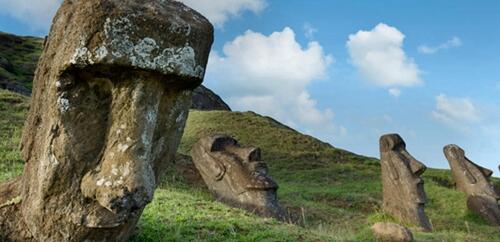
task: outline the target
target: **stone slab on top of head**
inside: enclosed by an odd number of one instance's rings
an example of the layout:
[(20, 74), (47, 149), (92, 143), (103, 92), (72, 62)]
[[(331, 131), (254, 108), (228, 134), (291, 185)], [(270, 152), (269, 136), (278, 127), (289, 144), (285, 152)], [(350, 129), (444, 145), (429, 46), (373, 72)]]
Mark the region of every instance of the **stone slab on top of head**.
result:
[[(13, 240), (61, 241), (104, 240), (123, 241), (128, 240), (146, 204), (150, 202), (157, 184), (165, 170), (166, 162), (173, 159), (183, 131), (189, 108), (192, 90), (202, 82), (213, 38), (213, 27), (203, 16), (178, 2), (166, 0), (65, 0), (56, 14), (35, 75), (32, 103), (23, 134), (21, 151), (26, 163), (23, 175), (14, 185), (0, 185), (0, 194), (10, 194), (21, 198), (22, 202), (15, 205), (0, 208), (0, 225), (1, 233)], [(13, 198), (0, 198), (0, 204)], [(16, 188), (8, 193), (4, 190)]]
[(276, 192), (279, 187), (268, 174), (268, 170), (266, 165), (261, 159), (261, 152), (259, 148), (247, 147), (241, 147), (235, 139), (225, 135), (215, 135), (200, 139), (192, 148), (191, 154), (195, 165), (209, 189), (218, 200), (233, 206), (246, 209), (257, 214), (268, 217), (273, 217), (283, 220), (285, 219), (285, 214), (283, 210), (279, 205)]
[(446, 157), (450, 165), (453, 178), (457, 188), (458, 189), (467, 195), (467, 204), (469, 209), (485, 218), (491, 225), (500, 226), (500, 209), (497, 201), (500, 200), (500, 193), (499, 195), (490, 179), (493, 173), (494, 172), (476, 164), (467, 158), (463, 149), (456, 145), (446, 145), (443, 150)]
[(403, 139), (397, 134), (387, 134), (380, 137), (380, 146), (383, 192), (383, 206), (384, 210), (402, 222), (415, 225), (427, 231), (432, 230), (432, 227), (424, 211), (424, 206), (427, 200), (423, 185), (423, 181), (420, 177), (427, 167), (410, 155), (406, 149), (406, 145)]

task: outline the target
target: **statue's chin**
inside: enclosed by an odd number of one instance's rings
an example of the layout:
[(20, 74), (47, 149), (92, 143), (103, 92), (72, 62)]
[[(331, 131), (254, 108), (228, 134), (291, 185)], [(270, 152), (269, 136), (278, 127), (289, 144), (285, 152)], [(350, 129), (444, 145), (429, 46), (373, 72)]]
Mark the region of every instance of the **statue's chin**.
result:
[(87, 214), (83, 220), (83, 225), (89, 228), (115, 228), (121, 226), (119, 225), (123, 225), (128, 217), (126, 217), (122, 215), (118, 215), (110, 211), (103, 207), (96, 208), (98, 209), (91, 211), (88, 215)]

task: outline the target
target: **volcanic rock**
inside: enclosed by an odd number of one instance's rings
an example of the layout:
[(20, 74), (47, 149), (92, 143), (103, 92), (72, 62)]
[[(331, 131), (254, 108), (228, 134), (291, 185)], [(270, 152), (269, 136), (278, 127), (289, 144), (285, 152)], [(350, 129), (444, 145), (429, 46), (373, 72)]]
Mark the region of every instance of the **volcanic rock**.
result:
[(222, 135), (216, 135), (200, 139), (193, 147), (191, 153), (194, 164), (200, 173), (208, 188), (217, 200), (238, 208), (242, 208), (262, 216), (269, 217), (273, 217), (282, 220), (286, 219), (285, 213), (278, 203), (277, 193), (278, 185), (268, 174), (268, 170), (266, 165), (261, 159), (261, 153), (260, 149), (251, 147), (241, 147), (236, 140), (228, 136)]
[(423, 181), (420, 177), (426, 169), (425, 165), (410, 155), (406, 149), (406, 145), (402, 138), (397, 134), (390, 134), (380, 137), (380, 145), (383, 192), (383, 207), (384, 211), (390, 214), (399, 220), (404, 223), (409, 223), (418, 226), (423, 230), (428, 231), (433, 229), (424, 211), (424, 207), (427, 200), (424, 189), (424, 185)]
[(23, 134), (21, 152), (26, 163), (22, 177), (12, 182), (0, 185), (0, 224), (1, 234), (14, 241), (127, 241), (134, 231), (144, 207), (152, 200), (154, 191), (164, 172), (166, 164), (173, 160), (184, 128), (193, 89), (202, 82), (213, 38), (213, 27), (203, 16), (177, 1), (137, 0), (89, 0), (83, 1), (65, 0), (56, 15), (35, 75), (32, 102)]

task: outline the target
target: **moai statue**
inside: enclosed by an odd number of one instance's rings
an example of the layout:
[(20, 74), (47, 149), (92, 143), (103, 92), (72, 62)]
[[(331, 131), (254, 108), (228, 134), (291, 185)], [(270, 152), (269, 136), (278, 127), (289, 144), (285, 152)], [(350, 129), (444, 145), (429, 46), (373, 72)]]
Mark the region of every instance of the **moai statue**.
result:
[(228, 136), (221, 135), (217, 135), (200, 139), (192, 148), (191, 154), (195, 165), (209, 189), (218, 201), (223, 202), (232, 206), (242, 208), (262, 216), (268, 217), (272, 217), (282, 220), (286, 219), (285, 213), (278, 203), (277, 192), (278, 186), (268, 174), (268, 170), (266, 164), (261, 161), (261, 152), (259, 148), (240, 147), (236, 140)]
[(382, 171), (383, 195), (383, 207), (384, 211), (390, 214), (403, 223), (409, 223), (418, 226), (424, 231), (431, 231), (432, 227), (424, 211), (424, 207), (427, 200), (424, 188), (424, 182), (420, 177), (427, 167), (410, 155), (406, 149), (406, 145), (402, 138), (397, 134), (387, 134), (380, 138), (381, 167)]
[(0, 186), (0, 234), (14, 241), (128, 241), (144, 208), (151, 200), (168, 162), (173, 159), (182, 135), (190, 104), (191, 92), (202, 82), (213, 38), (213, 28), (206, 18), (179, 2), (166, 0), (65, 0), (54, 18), (35, 76), (32, 103), (23, 134), (21, 151), (26, 163), (22, 177)]
[(470, 210), (486, 219), (491, 225), (500, 226), (500, 209), (497, 202), (500, 198), (500, 196), (496, 191), (490, 179), (493, 173), (492, 171), (476, 164), (467, 158), (463, 149), (456, 145), (448, 145), (444, 147), (444, 153), (450, 165), (453, 178), (457, 188), (458, 189), (467, 195), (467, 205)]

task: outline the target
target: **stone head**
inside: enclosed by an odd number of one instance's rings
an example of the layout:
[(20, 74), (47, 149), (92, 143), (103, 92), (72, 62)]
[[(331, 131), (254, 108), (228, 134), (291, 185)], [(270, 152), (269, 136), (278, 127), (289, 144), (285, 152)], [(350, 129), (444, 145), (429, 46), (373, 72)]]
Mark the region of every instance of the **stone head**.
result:
[(380, 145), (383, 191), (384, 209), (399, 219), (405, 222), (409, 222), (419, 226), (426, 230), (430, 230), (431, 226), (424, 212), (424, 206), (427, 201), (424, 189), (424, 182), (420, 177), (426, 169), (425, 165), (410, 155), (406, 149), (406, 145), (402, 138), (397, 134), (387, 134), (380, 137)]
[(500, 209), (497, 202), (500, 198), (500, 197), (490, 179), (493, 173), (492, 171), (476, 164), (467, 158), (463, 149), (456, 145), (448, 145), (444, 147), (444, 153), (450, 165), (453, 178), (458, 189), (466, 194), (467, 198), (467, 206), (469, 210), (479, 215), (487, 220), (491, 225), (500, 226)]
[(195, 165), (199, 171), (208, 187), (217, 199), (231, 204), (232, 205), (249, 209), (255, 209), (257, 213), (267, 216), (277, 217), (284, 216), (277, 202), (276, 192), (279, 187), (274, 180), (269, 176), (267, 165), (261, 160), (261, 151), (259, 148), (247, 147), (241, 147), (236, 140), (228, 136), (222, 135), (216, 135), (210, 137), (202, 138), (198, 143), (193, 146), (192, 153), (193, 160)]
[[(35, 77), (33, 101), (23, 135), (22, 153), (27, 162), (24, 178), (23, 193), (26, 201), (24, 216), (29, 219), (28, 226), (37, 231), (45, 213), (60, 216), (59, 225), (51, 224), (46, 226), (61, 226), (61, 232), (67, 226), (80, 226), (88, 228), (113, 228), (135, 223), (146, 205), (152, 200), (154, 191), (164, 171), (166, 161), (172, 160), (180, 140), (188, 113), (192, 90), (202, 82), (213, 37), (213, 26), (201, 15), (176, 1), (138, 0), (65, 0), (54, 19)], [(66, 216), (65, 208), (76, 212), (71, 216)], [(39, 240), (58, 240), (48, 235)]]
[(463, 149), (456, 145), (448, 145), (444, 147), (444, 153), (451, 167), (452, 175), (458, 189), (464, 192), (468, 195), (482, 195), (489, 196), (499, 201), (500, 197), (496, 192), (494, 187), (490, 179), (493, 173), (492, 171), (476, 164), (467, 158)]

